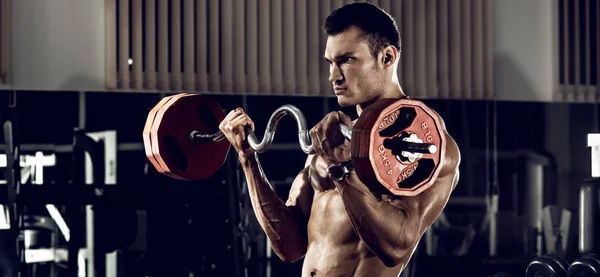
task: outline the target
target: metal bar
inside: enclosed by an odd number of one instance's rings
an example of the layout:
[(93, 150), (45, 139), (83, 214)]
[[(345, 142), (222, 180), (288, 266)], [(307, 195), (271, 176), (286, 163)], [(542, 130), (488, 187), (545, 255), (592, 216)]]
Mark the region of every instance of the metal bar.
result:
[(65, 241), (68, 242), (70, 241), (70, 229), (60, 212), (56, 207), (55, 205), (47, 204), (46, 208), (51, 217), (55, 222), (60, 232), (64, 237)]
[(79, 128), (84, 129), (85, 129), (86, 121), (86, 94), (84, 91), (80, 91), (78, 100), (79, 104), (78, 114), (79, 118), (78, 123)]
[[(94, 210), (92, 205), (86, 205), (86, 232), (87, 246), (89, 251), (88, 255), (96, 259), (96, 265), (103, 267), (102, 270), (96, 270), (96, 272), (104, 272), (104, 276), (109, 277), (116, 277), (118, 274), (118, 253), (114, 252), (105, 254), (96, 248), (97, 238), (95, 235), (99, 228), (96, 223)], [(95, 132), (87, 133), (88, 136), (97, 142), (102, 141), (104, 144), (104, 152), (100, 155), (105, 159), (98, 161), (105, 164), (101, 167), (105, 169), (102, 178), (99, 182), (107, 185), (116, 184), (117, 176), (116, 170), (117, 166), (117, 149), (116, 144), (117, 136), (116, 131), (112, 130), (113, 131)], [(92, 184), (99, 181), (94, 179), (94, 166), (99, 167), (93, 162), (98, 162), (97, 160), (86, 159), (85, 164), (85, 179), (87, 184)]]

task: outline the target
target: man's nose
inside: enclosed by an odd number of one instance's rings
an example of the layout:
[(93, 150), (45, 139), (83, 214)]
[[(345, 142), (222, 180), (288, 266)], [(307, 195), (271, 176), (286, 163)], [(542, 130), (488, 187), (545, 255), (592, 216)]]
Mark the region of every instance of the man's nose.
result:
[(341, 82), (343, 80), (343, 76), (338, 66), (334, 64), (333, 64), (331, 65), (330, 66), (330, 71), (329, 82), (332, 83), (332, 84)]

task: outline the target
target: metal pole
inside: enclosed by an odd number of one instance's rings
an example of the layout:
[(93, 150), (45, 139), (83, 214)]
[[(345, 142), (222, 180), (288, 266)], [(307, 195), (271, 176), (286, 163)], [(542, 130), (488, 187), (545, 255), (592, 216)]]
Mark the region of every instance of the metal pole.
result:
[(542, 224), (541, 220), (542, 216), (543, 200), (543, 178), (544, 168), (543, 164), (533, 161), (528, 161), (526, 167), (526, 197), (527, 201), (525, 215), (526, 220), (525, 237), (525, 254), (541, 255), (541, 232)]

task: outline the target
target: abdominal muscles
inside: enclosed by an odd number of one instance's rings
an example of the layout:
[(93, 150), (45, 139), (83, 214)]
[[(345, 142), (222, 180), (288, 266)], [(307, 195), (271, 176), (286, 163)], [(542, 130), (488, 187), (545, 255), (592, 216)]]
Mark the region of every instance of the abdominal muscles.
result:
[(309, 244), (303, 265), (302, 276), (326, 276), (330, 277), (341, 276), (397, 276), (401, 267), (387, 268), (366, 246), (359, 238), (353, 228), (346, 212), (341, 198), (337, 190), (333, 189), (318, 193), (313, 202), (310, 220), (308, 226), (308, 234)]

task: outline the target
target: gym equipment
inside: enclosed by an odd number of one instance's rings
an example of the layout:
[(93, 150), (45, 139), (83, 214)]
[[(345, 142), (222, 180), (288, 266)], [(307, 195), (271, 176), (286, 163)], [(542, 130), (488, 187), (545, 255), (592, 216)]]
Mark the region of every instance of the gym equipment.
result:
[(545, 187), (549, 182), (544, 179), (545, 172), (549, 162), (548, 158), (537, 153), (531, 153), (523, 157), (524, 172), (525, 198), (526, 200), (524, 208), (524, 214), (525, 224), (523, 232), (524, 236), (524, 254), (532, 256), (540, 256), (545, 253), (543, 250), (543, 230), (542, 216), (544, 204), (544, 190), (548, 190), (552, 188)]
[(572, 262), (568, 269), (567, 277), (596, 277), (600, 276), (600, 256), (595, 254), (588, 254), (581, 257)]
[[(0, 229), (5, 230), (5, 243), (0, 256), (0, 276), (53, 276), (57, 275), (78, 276), (115, 276), (133, 271), (142, 262), (149, 265), (149, 270), (160, 275), (168, 275), (184, 266), (182, 260), (201, 256), (203, 261), (189, 260), (189, 274), (204, 271), (221, 276), (241, 276), (246, 265), (239, 262), (238, 256), (246, 256), (247, 249), (242, 249), (237, 236), (243, 233), (236, 228), (239, 219), (235, 202), (227, 203), (225, 208), (215, 212), (213, 204), (204, 204), (205, 209), (198, 205), (198, 196), (208, 194), (220, 204), (232, 200), (238, 192), (230, 187), (238, 181), (233, 171), (222, 171), (217, 175), (219, 186), (201, 186), (183, 183), (174, 187), (157, 177), (155, 172), (146, 170), (149, 162), (138, 165), (145, 177), (117, 184), (117, 153), (124, 151), (139, 151), (138, 143), (117, 143), (116, 131), (88, 132), (76, 128), (71, 144), (56, 145), (47, 143), (29, 144), (19, 143), (19, 118), (15, 115), (5, 117), (7, 113), (1, 106), (4, 126), (4, 142), (0, 145), (4, 151), (0, 156), (0, 167), (5, 175), (3, 190), (0, 194)], [(48, 209), (49, 216), (44, 219), (46, 223), (57, 223), (50, 229), (32, 228), (28, 216), (44, 214), (43, 208), (60, 204), (58, 209)], [(200, 243), (196, 240), (185, 239), (186, 235), (179, 232), (175, 234), (186, 244), (163, 239), (173, 234), (171, 230), (179, 227), (184, 228), (195, 237), (211, 237), (210, 243)], [(58, 157), (58, 166), (50, 170), (62, 172), (57, 178), (42, 178), (45, 171), (55, 163), (55, 152)], [(189, 212), (189, 221), (177, 227), (179, 216), (168, 216), (176, 210)], [(153, 230), (150, 237), (145, 233), (147, 209), (152, 216), (147, 228)], [(199, 231), (207, 221), (214, 223), (210, 231)], [(209, 209), (208, 218), (196, 213)], [(52, 212), (59, 212), (62, 220), (58, 221)], [(52, 242), (45, 242), (51, 234)], [(65, 223), (66, 229), (61, 228), (61, 222)], [(135, 235), (135, 246), (131, 243)]]
[(439, 173), (440, 168), (440, 161), (445, 154), (445, 138), (440, 118), (433, 111), (420, 101), (408, 100), (383, 99), (366, 108), (357, 121), (352, 131), (353, 135), (351, 150), (352, 162), (361, 181), (367, 184), (380, 183), (395, 195), (415, 196), (431, 186)]
[(591, 178), (586, 179), (580, 188), (579, 227), (579, 251), (581, 255), (592, 253), (600, 254), (600, 238), (597, 237), (600, 232), (600, 147), (600, 134), (588, 134), (588, 145), (591, 149)]
[(546, 254), (546, 255), (535, 257), (528, 265), (526, 271), (526, 277), (566, 277), (569, 265), (564, 259), (557, 255), (551, 254)]
[[(353, 129), (340, 123), (340, 131), (345, 138), (351, 141), (351, 152), (352, 162), (358, 176), (365, 184), (382, 186), (394, 194), (402, 196), (410, 196), (418, 194), (432, 185), (441, 169), (440, 163), (445, 153), (446, 141), (441, 120), (436, 113), (420, 101), (405, 99), (383, 99), (365, 109)], [(225, 115), (218, 104), (204, 95), (181, 93), (163, 98), (148, 114), (143, 133), (143, 138), (146, 156), (158, 172), (175, 179), (184, 180), (196, 180), (209, 177), (222, 166), (226, 158), (230, 145), (218, 128)], [(298, 127), (298, 135), (301, 149), (308, 154), (314, 154), (304, 116), (299, 109), (291, 105), (283, 105), (272, 114), (267, 124), (263, 139), (259, 141), (250, 129), (246, 128), (247, 140), (250, 146), (259, 153), (267, 151), (272, 143), (279, 120), (286, 115), (292, 115), (296, 120)]]
[(567, 250), (571, 219), (571, 213), (569, 210), (560, 208), (555, 205), (548, 205), (542, 211), (542, 230), (545, 241), (545, 253), (556, 254), (560, 256), (564, 256)]
[[(115, 250), (127, 248), (135, 238), (137, 220), (135, 208), (119, 199), (103, 197), (103, 186), (116, 187), (111, 185), (116, 184), (116, 131), (86, 133), (81, 130), (75, 130), (73, 140), (73, 179), (67, 184), (44, 184), (43, 175), (43, 167), (54, 165), (54, 155), (46, 156), (37, 151), (35, 156), (19, 154), (20, 145), (14, 142), (14, 138), (12, 121), (6, 121), (4, 125), (6, 143), (8, 147), (0, 166), (8, 168), (6, 189), (11, 198), (5, 199), (9, 207), (14, 207), (9, 215), (10, 229), (17, 241), (16, 253), (19, 259), (13, 263), (19, 266), (18, 270), (21, 275), (28, 276), (28, 263), (66, 262), (69, 270), (81, 276), (85, 275), (86, 267), (89, 275), (100, 276), (105, 273), (109, 276), (116, 276), (117, 254)], [(65, 248), (55, 241), (44, 249), (34, 244), (41, 233), (39, 229), (32, 229), (32, 224), (26, 220), (28, 216), (22, 211), (30, 204), (38, 205), (44, 204), (51, 218), (62, 234), (61, 238), (67, 243)], [(52, 195), (63, 195), (71, 200), (64, 203), (66, 212), (64, 219), (60, 210), (53, 205)], [(77, 192), (84, 187), (91, 193), (90, 197), (80, 197)], [(82, 208), (83, 204), (92, 204), (85, 207), (85, 216)]]
[[(143, 139), (147, 157), (157, 171), (175, 179), (188, 180), (204, 179), (214, 174), (224, 163), (230, 146), (229, 142), (218, 135), (210, 135), (202, 136), (201, 133), (218, 130), (219, 122), (224, 119), (225, 115), (217, 103), (203, 96), (187, 94), (180, 94), (163, 98), (149, 113), (143, 133)], [(158, 121), (162, 124), (152, 124)]]

